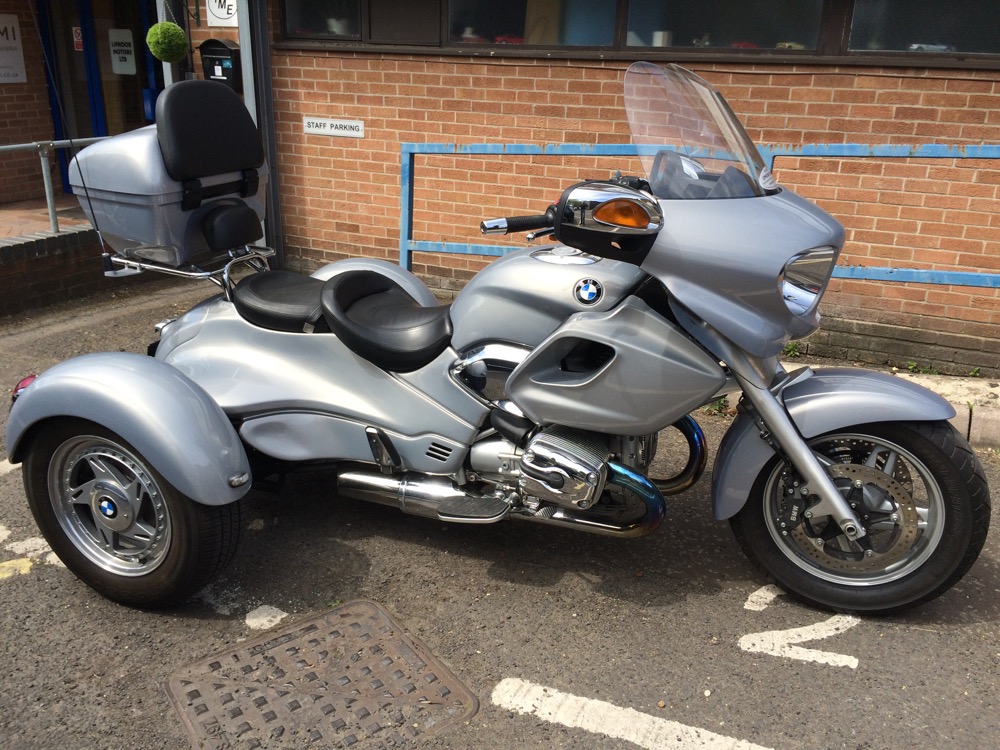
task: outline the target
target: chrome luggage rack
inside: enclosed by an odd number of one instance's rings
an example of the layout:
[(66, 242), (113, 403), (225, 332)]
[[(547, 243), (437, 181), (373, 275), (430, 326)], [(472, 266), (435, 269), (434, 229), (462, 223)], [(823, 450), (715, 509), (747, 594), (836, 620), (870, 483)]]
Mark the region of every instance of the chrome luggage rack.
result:
[(116, 253), (104, 253), (102, 257), (104, 265), (104, 275), (110, 277), (125, 277), (149, 271), (192, 279), (211, 281), (221, 287), (227, 300), (231, 300), (231, 293), (234, 286), (230, 274), (233, 267), (243, 264), (250, 266), (255, 272), (265, 272), (270, 270), (267, 259), (275, 255), (275, 250), (269, 247), (248, 245), (209, 258), (201, 265), (190, 264), (175, 266), (156, 260), (157, 256), (164, 258), (176, 253), (176, 248), (169, 246), (141, 246), (127, 249), (128, 254), (139, 257), (130, 257)]

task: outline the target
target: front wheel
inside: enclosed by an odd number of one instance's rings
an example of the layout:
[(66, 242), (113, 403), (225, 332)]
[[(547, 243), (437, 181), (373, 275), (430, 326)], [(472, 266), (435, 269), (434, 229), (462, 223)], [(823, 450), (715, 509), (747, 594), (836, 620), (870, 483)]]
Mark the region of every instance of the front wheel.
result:
[(759, 473), (746, 504), (731, 520), (732, 530), (747, 556), (796, 599), (838, 611), (889, 614), (934, 599), (960, 580), (977, 558), (985, 542), (990, 520), (990, 496), (981, 465), (966, 441), (946, 422), (882, 423), (850, 427), (812, 439), (808, 442), (864, 525), (870, 545), (870, 551), (847, 539), (829, 516), (812, 516), (808, 501), (801, 501), (799, 476), (788, 464), (776, 457)]
[(41, 425), (33, 436), (22, 471), (29, 505), (40, 529), (55, 553), (75, 575), (107, 598), (132, 606), (159, 607), (177, 604), (208, 583), (226, 565), (234, 553), (241, 528), (241, 502), (212, 508), (193, 502), (168, 483), (139, 452), (114, 433), (94, 423), (69, 419)]

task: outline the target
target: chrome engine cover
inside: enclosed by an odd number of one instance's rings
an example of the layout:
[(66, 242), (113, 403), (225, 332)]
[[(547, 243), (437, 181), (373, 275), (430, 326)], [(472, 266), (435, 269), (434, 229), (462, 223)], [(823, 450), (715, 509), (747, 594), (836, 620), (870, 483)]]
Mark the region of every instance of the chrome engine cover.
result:
[(606, 484), (610, 451), (605, 437), (594, 433), (562, 427), (554, 427), (540, 433), (530, 440), (521, 458), (521, 475), (519, 479), (519, 488), (522, 495), (553, 503), (567, 508), (584, 509), (591, 507), (601, 496)]

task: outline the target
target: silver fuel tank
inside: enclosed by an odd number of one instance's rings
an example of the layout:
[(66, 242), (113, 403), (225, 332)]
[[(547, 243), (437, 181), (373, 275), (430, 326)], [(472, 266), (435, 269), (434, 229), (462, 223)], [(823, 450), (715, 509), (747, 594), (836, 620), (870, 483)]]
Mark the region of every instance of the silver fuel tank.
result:
[(570, 315), (580, 312), (604, 312), (612, 309), (637, 288), (646, 275), (634, 265), (588, 255), (576, 249), (557, 245), (516, 250), (490, 265), (471, 280), (454, 301), (451, 314), (454, 330), (451, 345), (460, 352), (482, 342), (509, 342), (533, 348), (563, 324)]

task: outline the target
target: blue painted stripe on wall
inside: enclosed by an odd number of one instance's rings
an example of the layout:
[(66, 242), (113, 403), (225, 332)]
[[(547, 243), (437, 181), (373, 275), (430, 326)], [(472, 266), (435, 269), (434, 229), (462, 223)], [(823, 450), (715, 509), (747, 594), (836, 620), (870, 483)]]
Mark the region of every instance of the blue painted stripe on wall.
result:
[(883, 267), (839, 266), (834, 269), (833, 277), (867, 280), (877, 280), (904, 283), (904, 282), (989, 288), (1000, 288), (1000, 274), (904, 268), (896, 269)]
[[(598, 156), (634, 156), (640, 153), (655, 153), (655, 147), (638, 148), (631, 144), (488, 144), (402, 143), (401, 175), (400, 266), (411, 269), (411, 255), (414, 251), (482, 255), (492, 257), (501, 256), (515, 248), (510, 246), (412, 241), (412, 208), (414, 173), (414, 157), (418, 154), (456, 154)], [(771, 169), (776, 158), (784, 156), (831, 158), (938, 158), (961, 159), (1000, 159), (1000, 144), (962, 145), (930, 144), (844, 144), (765, 145), (757, 146), (762, 158)], [(835, 268), (833, 277), (876, 281), (903, 282), (990, 288), (1000, 288), (1000, 274), (922, 269), (852, 266)]]
[(477, 244), (445, 243), (425, 241), (410, 241), (407, 246), (410, 251), (433, 252), (439, 252), (455, 254), (478, 255), (497, 257), (519, 248), (515, 246), (506, 246)]

